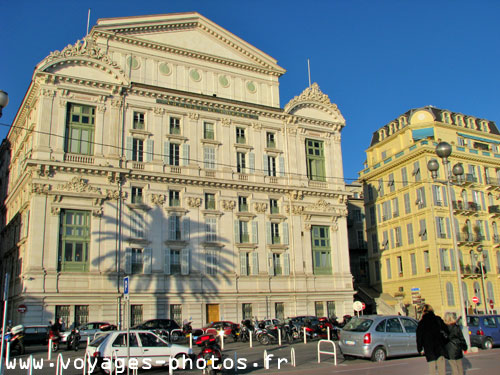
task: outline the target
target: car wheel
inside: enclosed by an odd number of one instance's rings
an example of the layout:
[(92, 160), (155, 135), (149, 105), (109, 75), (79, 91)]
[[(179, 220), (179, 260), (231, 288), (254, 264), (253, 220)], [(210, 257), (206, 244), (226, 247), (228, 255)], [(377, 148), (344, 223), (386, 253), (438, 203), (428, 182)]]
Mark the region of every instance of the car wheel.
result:
[(172, 342), (175, 342), (179, 340), (179, 336), (180, 337), (178, 332), (172, 332), (170, 336)]
[(484, 350), (488, 350), (492, 349), (493, 345), (492, 339), (488, 338), (484, 341), (483, 346), (483, 348)]
[(385, 349), (382, 347), (377, 347), (373, 352), (371, 357), (372, 361), (377, 362), (381, 362), (385, 361), (387, 357)]
[(188, 359), (188, 358), (187, 354), (183, 353), (182, 353), (175, 355), (175, 359), (177, 359), (178, 364), (178, 368), (182, 370), (186, 369), (185, 368), (185, 363), (184, 361)]

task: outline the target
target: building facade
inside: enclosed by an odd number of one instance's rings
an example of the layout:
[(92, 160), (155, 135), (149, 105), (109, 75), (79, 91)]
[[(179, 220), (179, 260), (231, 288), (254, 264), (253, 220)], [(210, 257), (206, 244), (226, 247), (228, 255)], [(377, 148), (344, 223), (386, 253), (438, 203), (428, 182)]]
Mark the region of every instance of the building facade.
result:
[[(439, 314), (460, 311), (456, 259), (458, 254), (461, 270), (464, 301), (469, 312), (498, 311), (500, 294), (500, 239), (498, 230), (500, 214), (500, 134), (494, 122), (429, 106), (409, 111), (375, 132), (367, 152), (366, 168), (360, 172), (360, 180), (365, 184), (365, 207), (367, 218), (367, 231), (372, 285), (396, 301), (395, 310), (403, 313), (416, 314), (421, 303), (430, 303)], [(444, 141), (452, 145), (451, 165), (462, 164), (465, 174), (451, 185), (451, 202), (447, 198), (444, 169), (435, 151), (437, 143)], [(432, 159), (438, 159), (440, 166), (437, 179), (433, 179), (426, 165)], [(451, 229), (453, 224), (456, 233), (458, 253), (454, 250)], [(476, 295), (480, 302), (477, 306), (471, 301)], [(449, 204), (453, 208), (454, 223), (449, 212)]]
[[(340, 132), (346, 123), (336, 105), (314, 83), (281, 109), (279, 101), (279, 78), (285, 71), (271, 57), (197, 13), (101, 19), (83, 40), (54, 52), (37, 65), (29, 88), (2, 148), (2, 273), (10, 273), (9, 315), (15, 323), (38, 323), (62, 316), (68, 323), (95, 320), (123, 323), (123, 277), (129, 275), (131, 324), (150, 318), (192, 319), (196, 325), (221, 319), (237, 321), (251, 317), (283, 317), (301, 314), (351, 314), (353, 291), (349, 264), (346, 217), (347, 192), (343, 180)], [(18, 307), (24, 305), (27, 311), (19, 314)]]

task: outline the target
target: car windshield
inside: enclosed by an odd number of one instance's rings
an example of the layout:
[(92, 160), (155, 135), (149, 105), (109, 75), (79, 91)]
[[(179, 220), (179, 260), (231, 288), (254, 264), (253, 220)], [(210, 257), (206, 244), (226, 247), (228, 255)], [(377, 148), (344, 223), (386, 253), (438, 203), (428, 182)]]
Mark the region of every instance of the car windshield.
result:
[(373, 320), (369, 319), (361, 318), (356, 318), (358, 319), (353, 319), (349, 321), (349, 322), (343, 329), (344, 331), (365, 332), (370, 328), (373, 323)]
[(98, 346), (106, 339), (109, 334), (102, 334), (95, 338), (94, 340), (90, 342), (89, 346), (97, 347)]

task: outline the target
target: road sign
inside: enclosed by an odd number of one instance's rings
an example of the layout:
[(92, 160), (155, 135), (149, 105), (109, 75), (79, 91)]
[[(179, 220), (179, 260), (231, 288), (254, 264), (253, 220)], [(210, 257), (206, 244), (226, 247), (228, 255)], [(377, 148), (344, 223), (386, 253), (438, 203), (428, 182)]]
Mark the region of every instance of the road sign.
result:
[(26, 313), (27, 311), (27, 306), (23, 304), (22, 304), (17, 307), (17, 311), (20, 313)]
[(363, 311), (366, 307), (365, 303), (362, 302), (361, 305), (362, 303), (362, 309)]
[(355, 301), (353, 304), (353, 309), (357, 312), (361, 311), (363, 308), (363, 303), (359, 301)]
[(420, 288), (418, 287), (414, 287), (416, 288), (411, 288), (411, 292), (420, 292)]
[(129, 298), (129, 276), (125, 276), (127, 277), (124, 277), (124, 283), (123, 287), (124, 291), (124, 297), (127, 301)]
[(489, 301), (489, 305), (492, 310), (494, 307), (494, 302), (491, 298)]
[(476, 296), (475, 295), (472, 299), (472, 301), (474, 304), (478, 304), (479, 302), (479, 298)]

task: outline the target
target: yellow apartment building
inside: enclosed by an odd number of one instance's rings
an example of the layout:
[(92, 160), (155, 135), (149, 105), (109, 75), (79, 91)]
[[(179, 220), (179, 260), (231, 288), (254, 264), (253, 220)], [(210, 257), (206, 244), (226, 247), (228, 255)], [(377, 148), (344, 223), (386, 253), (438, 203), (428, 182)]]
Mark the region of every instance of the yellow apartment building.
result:
[[(398, 312), (414, 315), (422, 303), (431, 303), (438, 314), (458, 311), (460, 302), (456, 261), (456, 251), (453, 246), (451, 225), (455, 228), (465, 308), (471, 313), (498, 312), (500, 304), (500, 188), (500, 134), (495, 123), (489, 120), (428, 106), (411, 110), (374, 132), (364, 168), (360, 173), (360, 181), (364, 183), (369, 265), (371, 285), (382, 294), (377, 303), (382, 308), (391, 305)], [(453, 147), (449, 158), (451, 167), (458, 163), (463, 166), (464, 174), (454, 180), (451, 186), (451, 202), (447, 198), (444, 167), (435, 152), (436, 144), (445, 141)], [(440, 166), (437, 178), (433, 179), (426, 165), (433, 158), (438, 160)], [(475, 295), (480, 300), (477, 305), (471, 301)], [(449, 211), (450, 203), (453, 209), (453, 219)]]

